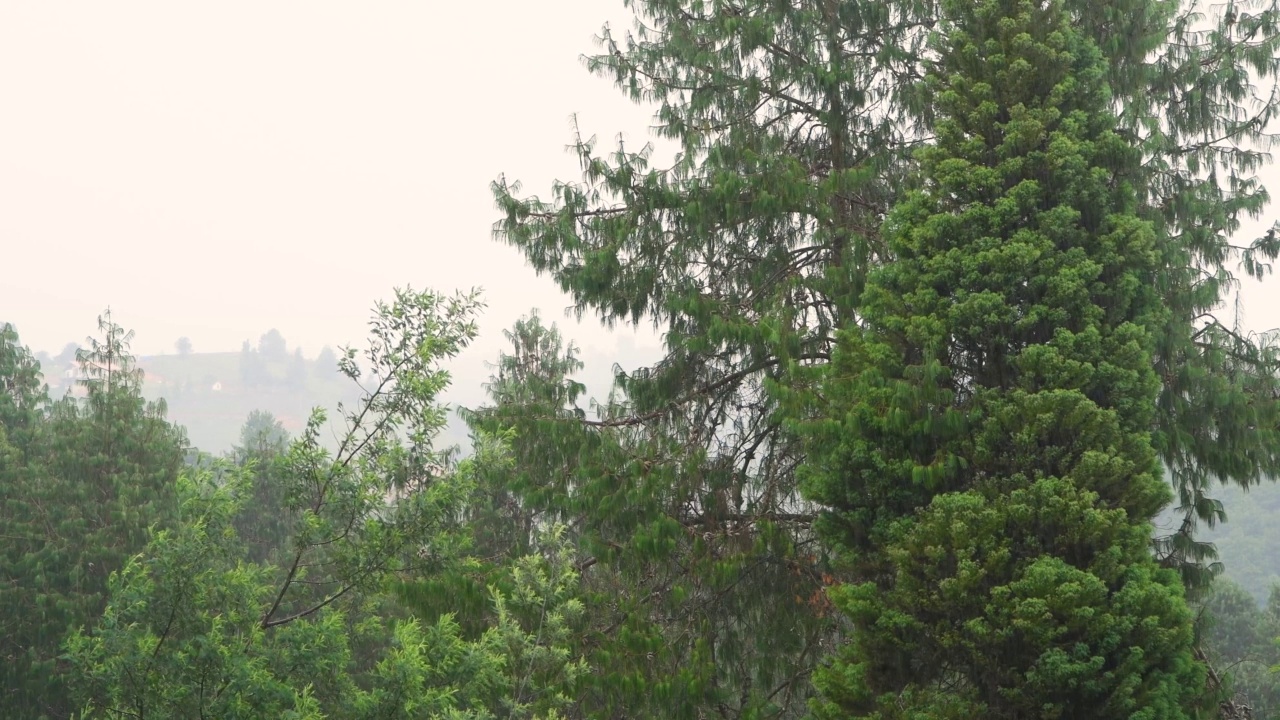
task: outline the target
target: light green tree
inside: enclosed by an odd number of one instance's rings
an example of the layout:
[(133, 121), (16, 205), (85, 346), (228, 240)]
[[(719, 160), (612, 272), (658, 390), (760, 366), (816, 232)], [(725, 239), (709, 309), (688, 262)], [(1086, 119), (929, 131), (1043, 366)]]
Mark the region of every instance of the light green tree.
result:
[[(318, 444), (321, 411), (274, 467), (272, 480), (283, 488), (283, 516), (290, 521), (286, 546), (263, 562), (247, 561), (240, 531), (246, 504), (258, 502), (252, 464), (207, 467), (183, 477), (181, 524), (154, 534), (147, 548), (113, 576), (110, 602), (100, 624), (72, 637), (67, 650), (85, 717), (151, 717), (530, 718), (551, 717), (570, 704), (571, 688), (585, 670), (568, 645), (584, 606), (576, 596), (576, 561), (558, 530), (541, 539), (511, 567), (509, 587), (489, 591), (493, 622), (476, 638), (466, 638), (450, 612), (423, 621), (407, 615), (385, 591), (393, 583), (467, 567), (461, 509), (470, 495), (468, 474), (450, 471), (449, 452), (432, 445), (446, 418), (436, 399), (450, 379), (439, 363), (456, 355), (475, 335), (476, 294), (448, 298), (429, 292), (397, 291), (395, 302), (377, 307), (366, 352), (345, 349), (342, 369), (352, 381), (366, 380), (358, 406), (339, 409), (346, 428), (333, 454)], [(257, 415), (246, 430), (245, 450), (276, 433), (268, 418)]]
[(68, 656), (79, 693), (88, 700), (77, 717), (350, 718), (550, 718), (572, 704), (568, 690), (586, 667), (571, 655), (567, 641), (583, 608), (575, 596), (576, 572), (570, 549), (553, 533), (541, 548), (545, 554), (523, 557), (516, 566), (512, 593), (492, 592), (495, 621), (478, 640), (466, 640), (452, 617), (446, 614), (429, 623), (402, 616), (374, 594), (269, 628), (262, 627), (262, 615), (276, 592), (270, 567), (243, 561), (233, 521), (246, 497), (247, 477), (226, 466), (220, 474), (205, 471), (182, 479), (183, 521), (175, 531), (163, 531), (112, 580), (111, 604), (93, 634), (76, 633), (68, 644)]

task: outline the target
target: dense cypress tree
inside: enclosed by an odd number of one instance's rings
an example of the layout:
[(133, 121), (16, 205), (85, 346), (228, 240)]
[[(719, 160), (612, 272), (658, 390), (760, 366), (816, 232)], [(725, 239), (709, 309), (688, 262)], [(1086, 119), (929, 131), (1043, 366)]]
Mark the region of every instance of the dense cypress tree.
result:
[(1106, 64), (1094, 40), (1078, 30), (1061, 0), (944, 0), (936, 40), (937, 61), (924, 80), (935, 102), (937, 142), (920, 153), (921, 184), (891, 214), (885, 226), (895, 260), (872, 275), (862, 305), (864, 325), (848, 331), (818, 390), (807, 488), (830, 512), (821, 526), (847, 556), (859, 580), (832, 595), (856, 626), (845, 652), (818, 676), (823, 717), (1194, 718), (1204, 680), (1193, 659), (1191, 618), (1177, 573), (1159, 569), (1149, 550), (1150, 520), (1168, 499), (1150, 437), (1159, 382), (1153, 366), (1154, 330), (1166, 327), (1166, 311), (1155, 288), (1161, 260), (1154, 228), (1138, 217), (1134, 180), (1141, 177), (1139, 150), (1116, 134)]

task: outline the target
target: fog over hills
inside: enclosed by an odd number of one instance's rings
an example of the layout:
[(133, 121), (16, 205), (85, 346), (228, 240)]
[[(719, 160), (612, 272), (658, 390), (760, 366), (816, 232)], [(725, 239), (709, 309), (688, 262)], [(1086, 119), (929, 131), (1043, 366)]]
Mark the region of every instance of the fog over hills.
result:
[[(170, 418), (185, 428), (192, 446), (215, 455), (230, 450), (239, 437), (241, 427), (253, 411), (269, 412), (292, 434), (302, 431), (314, 407), (324, 408), (331, 418), (340, 402), (349, 405), (359, 399), (360, 387), (337, 371), (337, 352), (327, 345), (314, 355), (306, 355), (301, 348), (289, 346), (280, 332), (272, 330), (261, 338), (255, 347), (246, 340), (241, 352), (181, 352), (137, 357), (144, 374), (144, 394), (151, 400), (164, 399)], [(612, 387), (615, 362), (630, 370), (657, 359), (654, 348), (638, 348), (629, 336), (619, 338), (622, 360), (597, 347), (579, 350), (584, 366), (576, 378), (588, 388), (582, 405), (589, 411), (591, 399), (603, 401)], [(497, 357), (482, 357), (481, 350), (472, 346), (446, 365), (452, 381), (440, 400), (454, 408), (475, 408), (487, 402), (486, 387)], [(44, 351), (37, 354), (52, 395), (79, 394), (74, 356), (75, 343), (70, 343), (55, 357)], [(465, 455), (470, 445), (468, 429), (455, 412), (440, 439), (440, 445), (458, 445)], [(188, 341), (187, 347), (199, 346)]]

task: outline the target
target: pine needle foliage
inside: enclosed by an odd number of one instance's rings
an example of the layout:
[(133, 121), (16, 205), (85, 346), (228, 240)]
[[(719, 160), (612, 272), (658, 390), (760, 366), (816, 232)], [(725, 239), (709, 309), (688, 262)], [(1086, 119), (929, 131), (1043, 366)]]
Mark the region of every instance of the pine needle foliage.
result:
[(1107, 64), (1095, 40), (1079, 30), (1062, 0), (945, 0), (933, 45), (938, 57), (924, 81), (935, 102), (937, 141), (920, 152), (920, 183), (890, 214), (885, 229), (895, 259), (871, 274), (862, 305), (863, 325), (847, 330), (814, 396), (805, 489), (830, 511), (819, 526), (857, 579), (831, 594), (855, 625), (849, 644), (817, 677), (819, 717), (929, 718), (1191, 718), (1204, 703), (1202, 670), (1194, 662), (1192, 620), (1177, 573), (1159, 567), (1150, 552), (1150, 521), (1169, 499), (1150, 437), (1160, 383), (1152, 362), (1155, 330), (1166, 326), (1168, 312), (1155, 288), (1161, 267), (1157, 233), (1139, 216), (1135, 179), (1142, 179), (1139, 149), (1115, 131)]

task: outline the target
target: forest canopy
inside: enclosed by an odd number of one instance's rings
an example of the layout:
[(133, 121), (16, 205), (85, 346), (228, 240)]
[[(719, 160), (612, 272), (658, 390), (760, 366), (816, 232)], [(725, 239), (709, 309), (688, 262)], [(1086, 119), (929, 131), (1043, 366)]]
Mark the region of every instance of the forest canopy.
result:
[[(245, 346), (223, 376), (200, 379), (201, 399), (226, 391), (313, 393), (319, 376), (342, 384), (293, 427), (258, 407), (226, 452), (195, 447), (162, 400), (148, 400), (132, 334), (104, 312), (95, 335), (63, 352), (75, 385), (64, 389), (8, 323), (0, 333), (0, 717), (38, 718), (1103, 718), (1277, 717), (1277, 608), (1220, 577), (1224, 566), (1205, 534), (1231, 524), (1220, 496), (1271, 482), (1280, 470), (1280, 350), (1272, 336), (1245, 333), (1227, 312), (1241, 279), (1268, 281), (1280, 246), (1275, 227), (1245, 238), (1240, 228), (1267, 215), (1269, 192), (1262, 182), (1280, 74), (1280, 1), (1046, 0), (630, 0), (637, 24), (623, 35), (606, 26), (587, 65), (631, 99), (656, 105), (655, 133), (679, 148), (672, 165), (656, 167), (652, 146), (599, 151), (594, 137), (573, 138), (583, 177), (534, 196), (506, 176), (494, 180), (495, 235), (571, 297), (577, 313), (610, 326), (652, 324), (663, 333), (663, 357), (641, 369), (616, 368), (606, 397), (588, 396), (580, 348), (534, 312), (511, 326), (480, 404), (445, 406), (451, 363), (477, 338), (482, 295), (401, 289), (373, 309), (364, 346), (329, 350), (313, 365), (275, 329)], [(455, 415), (466, 427), (465, 449), (447, 432)], [(175, 367), (200, 355), (181, 337)]]

